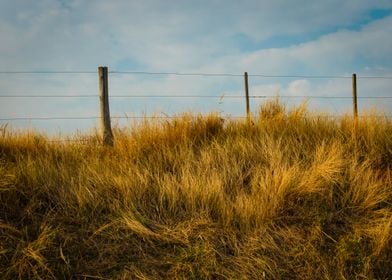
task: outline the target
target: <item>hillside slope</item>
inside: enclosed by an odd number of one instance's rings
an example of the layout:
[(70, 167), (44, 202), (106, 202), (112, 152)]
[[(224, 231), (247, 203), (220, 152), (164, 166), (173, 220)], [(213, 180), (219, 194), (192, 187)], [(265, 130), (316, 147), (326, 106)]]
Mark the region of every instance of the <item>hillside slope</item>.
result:
[(280, 103), (269, 103), (250, 121), (224, 121), (217, 116), (181, 116), (168, 122), (148, 121), (133, 126), (132, 130), (123, 128), (115, 130), (115, 147), (102, 148), (94, 134), (85, 142), (49, 142), (47, 138), (33, 133), (5, 132), (0, 138), (0, 279), (392, 279), (392, 122), (382, 118), (361, 117), (355, 134), (353, 120), (349, 117), (338, 120), (312, 116), (303, 107), (287, 112)]

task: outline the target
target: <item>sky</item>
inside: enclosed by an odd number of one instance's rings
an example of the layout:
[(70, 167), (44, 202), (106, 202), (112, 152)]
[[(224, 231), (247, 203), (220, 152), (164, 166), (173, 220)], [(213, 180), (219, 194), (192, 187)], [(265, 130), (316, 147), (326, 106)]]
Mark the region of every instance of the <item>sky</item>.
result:
[[(213, 112), (234, 117), (245, 115), (244, 85), (243, 72), (249, 72), (250, 96), (281, 96), (280, 100), (289, 107), (307, 101), (310, 110), (338, 115), (351, 112), (351, 74), (358, 73), (358, 96), (363, 97), (389, 97), (372, 99), (359, 99), (360, 113), (373, 109), (380, 114), (392, 115), (392, 35), (392, 0), (299, 0), (295, 1), (281, 0), (270, 1), (262, 0), (201, 0), (197, 1), (183, 0), (111, 0), (39, 0), (0, 0), (0, 125), (19, 129), (35, 129), (44, 133), (64, 133), (85, 132), (100, 126), (97, 119), (9, 120), (17, 118), (86, 117), (99, 116), (98, 82), (97, 66), (108, 66), (110, 109), (112, 117), (171, 116), (184, 112), (202, 113)], [(119, 72), (234, 74), (229, 76), (157, 75)], [(251, 112), (256, 113), (260, 105), (270, 98), (251, 98)], [(117, 97), (121, 95), (157, 96), (168, 95), (175, 97), (137, 98)], [(114, 125), (129, 125), (132, 120), (113, 119)], [(63, 96), (59, 97), (16, 97), (38, 95)], [(15, 72), (43, 72), (68, 72), (66, 73), (10, 73)], [(97, 95), (90, 97), (68, 97), (75, 95)], [(315, 98), (327, 96), (344, 98)], [(320, 79), (314, 76), (329, 76)], [(311, 96), (302, 99), (296, 96)], [(216, 97), (203, 98), (199, 95)]]

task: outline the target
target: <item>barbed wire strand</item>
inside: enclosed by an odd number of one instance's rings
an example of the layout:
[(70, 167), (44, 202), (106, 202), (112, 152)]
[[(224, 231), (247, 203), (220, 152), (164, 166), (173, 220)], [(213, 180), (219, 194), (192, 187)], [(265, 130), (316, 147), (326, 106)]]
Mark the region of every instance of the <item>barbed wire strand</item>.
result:
[[(227, 95), (223, 94), (221, 95), (109, 95), (109, 98), (217, 98), (221, 99), (230, 98), (244, 98), (244, 95)], [(0, 95), (0, 98), (97, 98), (100, 96), (95, 94), (96, 95)], [(268, 95), (250, 95), (249, 98), (310, 98), (333, 99), (352, 99), (352, 96), (332, 96), (300, 95), (280, 95), (276, 96)], [(392, 99), (392, 96), (358, 96), (357, 99)]]
[[(240, 95), (224, 95), (220, 96), (214, 95), (109, 95), (109, 98), (244, 98), (244, 96)], [(0, 98), (80, 98), (78, 97), (85, 98), (97, 98), (100, 96), (98, 95), (0, 95)]]
[(13, 75), (26, 74), (97, 74), (97, 71), (0, 71), (0, 74), (9, 74)]
[(93, 95), (0, 95), (0, 98), (95, 98), (99, 97), (99, 95), (95, 95), (97, 94)]
[[(192, 73), (170, 72), (158, 72), (136, 71), (109, 71), (109, 73), (116, 74), (123, 74), (146, 75), (163, 75), (186, 76), (210, 76), (215, 77), (213, 76), (220, 77), (243, 77), (243, 74), (223, 73)], [(328, 75), (281, 75), (259, 74), (248, 74), (248, 77), (274, 78), (298, 78), (321, 79), (352, 79), (352, 76)], [(392, 77), (388, 76), (361, 76), (357, 74), (357, 78), (372, 79), (392, 79)]]
[(100, 117), (17, 117), (13, 118), (0, 118), (0, 121), (31, 121), (29, 120), (36, 121), (57, 120), (85, 120), (100, 119)]
[(109, 74), (121, 74), (142, 75), (160, 75), (181, 76), (190, 76), (219, 77), (243, 77), (243, 74), (225, 73), (200, 73), (202, 72), (197, 73), (173, 72), (157, 72), (137, 71), (109, 71)]
[[(115, 71), (109, 71), (109, 74), (118, 74), (141, 75), (160, 75), (183, 76), (193, 76), (216, 77), (243, 77), (243, 74), (225, 73), (205, 73), (201, 72), (197, 73), (175, 72), (160, 72), (138, 71)], [(259, 74), (248, 74), (249, 77), (274, 78), (296, 78), (319, 79), (351, 79), (351, 76), (335, 75), (281, 75)], [(97, 71), (59, 71), (55, 70), (51, 71), (46, 71), (0, 71), (0, 73), (5, 75), (9, 74), (13, 75), (30, 74), (97, 74)], [(357, 74), (357, 79), (392, 79), (392, 76), (361, 76)]]
[[(0, 118), (0, 121), (37, 121), (60, 120), (89, 120), (100, 119), (100, 117), (93, 116), (89, 117), (27, 117), (5, 118)], [(114, 116), (110, 119), (157, 119), (155, 120), (164, 119), (177, 119), (182, 117), (180, 116)], [(357, 116), (360, 118), (392, 118), (392, 115), (370, 115), (368, 116)], [(337, 118), (348, 117), (345, 115), (330, 115), (322, 116), (324, 115), (317, 116), (311, 115), (309, 116), (328, 118)], [(244, 119), (247, 117), (241, 116), (222, 116), (225, 118)], [(194, 117), (197, 118), (197, 116)]]

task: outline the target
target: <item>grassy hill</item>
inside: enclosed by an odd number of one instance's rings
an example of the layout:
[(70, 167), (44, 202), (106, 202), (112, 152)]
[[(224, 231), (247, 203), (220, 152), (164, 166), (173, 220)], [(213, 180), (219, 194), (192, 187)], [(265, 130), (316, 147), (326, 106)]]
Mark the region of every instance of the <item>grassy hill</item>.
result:
[(87, 142), (49, 142), (47, 138), (34, 133), (6, 131), (0, 137), (0, 279), (392, 279), (392, 122), (382, 118), (360, 118), (355, 132), (353, 119), (348, 117), (337, 120), (313, 116), (301, 107), (288, 112), (277, 101), (262, 107), (252, 121), (224, 121), (217, 116), (196, 116), (184, 115), (169, 121), (146, 121), (129, 129), (115, 129), (115, 147), (104, 149), (94, 135), (87, 137)]

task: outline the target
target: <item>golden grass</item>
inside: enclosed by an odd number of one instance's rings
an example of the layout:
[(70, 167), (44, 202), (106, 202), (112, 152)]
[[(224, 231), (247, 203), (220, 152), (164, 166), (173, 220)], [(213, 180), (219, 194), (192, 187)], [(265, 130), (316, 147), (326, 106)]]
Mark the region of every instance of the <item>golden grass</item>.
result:
[(314, 116), (304, 106), (288, 111), (279, 102), (275, 101), (260, 108), (260, 112), (249, 121), (224, 121), (217, 115), (199, 116), (184, 115), (169, 121), (152, 120), (133, 125), (131, 129), (115, 128), (115, 147), (102, 148), (96, 135), (86, 136), (87, 142), (51, 142), (44, 136), (33, 133), (18, 133), (4, 129), (0, 138), (0, 279), (390, 279), (392, 271), (392, 124), (390, 120), (370, 116), (359, 119), (356, 133), (352, 132), (354, 121), (349, 117), (337, 120)]

